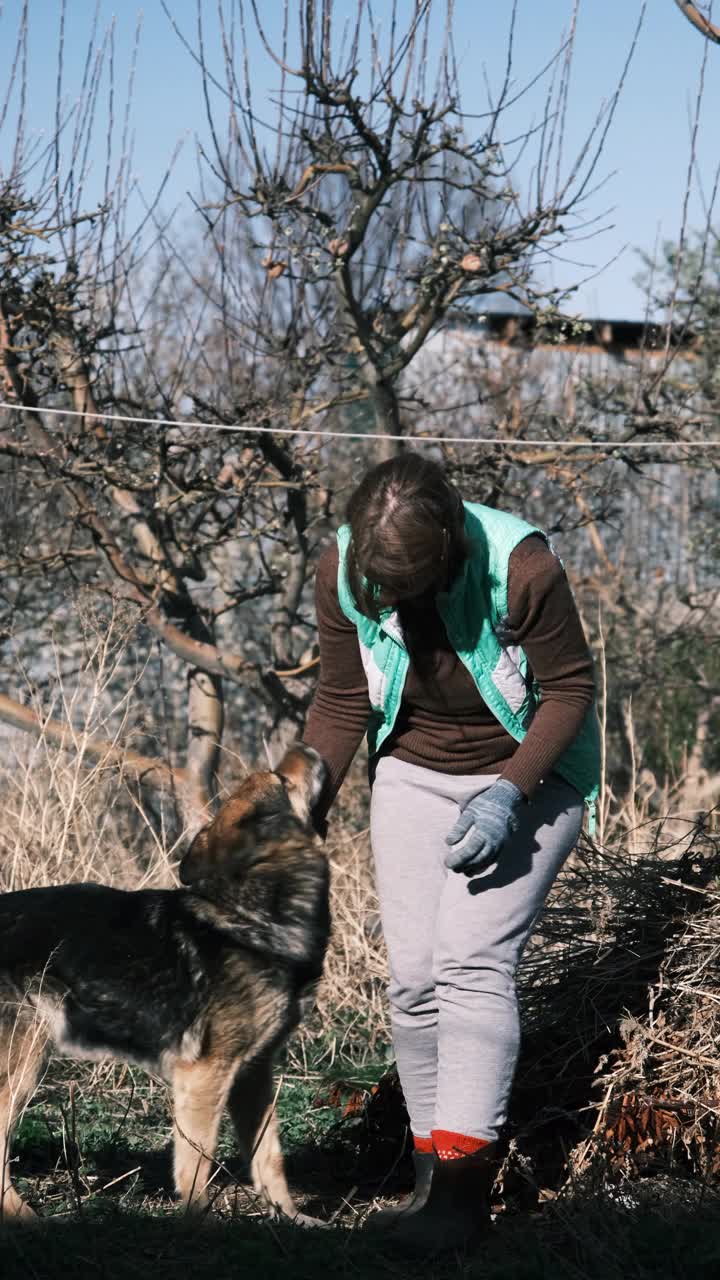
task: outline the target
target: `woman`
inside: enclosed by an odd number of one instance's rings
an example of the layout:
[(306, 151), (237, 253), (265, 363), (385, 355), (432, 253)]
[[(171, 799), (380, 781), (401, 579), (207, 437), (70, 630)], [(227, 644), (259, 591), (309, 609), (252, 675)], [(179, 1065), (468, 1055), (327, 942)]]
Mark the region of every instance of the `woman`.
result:
[(347, 522), (319, 563), (315, 586), (322, 671), (304, 735), (328, 765), (330, 783), (325, 808), (332, 802), (366, 731), (371, 761), (371, 837), (390, 972), (389, 994), (395, 1055), (412, 1126), (416, 1175), (415, 1194), (398, 1210), (384, 1210), (372, 1219), (411, 1245), (463, 1248), (489, 1217), (490, 1173), (497, 1136), (504, 1122), (519, 1045), (515, 968), (547, 892), (580, 833), (584, 801), (592, 808), (597, 793), (599, 749), (592, 662), (563, 568), (540, 531), (512, 515), (462, 500), (439, 466), (409, 451), (370, 470), (349, 499)]

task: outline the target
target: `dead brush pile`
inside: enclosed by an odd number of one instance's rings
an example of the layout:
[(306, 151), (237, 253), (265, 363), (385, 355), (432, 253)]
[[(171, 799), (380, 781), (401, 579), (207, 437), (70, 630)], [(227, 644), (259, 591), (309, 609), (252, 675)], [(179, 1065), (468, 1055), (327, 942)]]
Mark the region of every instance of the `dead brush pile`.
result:
[(614, 1164), (631, 1173), (650, 1171), (660, 1163), (676, 1162), (710, 1182), (720, 1181), (720, 879), (717, 869), (707, 884), (694, 884), (688, 891), (696, 897), (692, 908), (686, 909), (678, 932), (666, 948), (656, 983), (651, 987), (644, 1017), (626, 1017), (619, 1026), (622, 1044), (610, 1056), (597, 1083), (606, 1091), (595, 1126)]
[(517, 1151), (529, 1158), (542, 1185), (561, 1185), (565, 1177), (601, 1168), (604, 1176), (645, 1174), (673, 1168), (712, 1179), (720, 1174), (720, 836), (701, 822), (680, 832), (674, 820), (644, 824), (641, 841), (637, 831), (600, 850), (587, 840), (562, 872), (525, 956), (521, 982), (525, 1038), (516, 1085), (512, 1119)]

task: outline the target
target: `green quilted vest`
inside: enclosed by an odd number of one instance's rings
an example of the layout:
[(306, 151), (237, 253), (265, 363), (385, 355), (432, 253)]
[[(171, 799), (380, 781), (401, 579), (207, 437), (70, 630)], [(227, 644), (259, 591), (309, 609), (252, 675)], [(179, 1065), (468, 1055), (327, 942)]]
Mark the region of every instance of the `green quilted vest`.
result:
[[(471, 675), (483, 699), (507, 732), (519, 742), (524, 738), (540, 698), (539, 689), (530, 676), (524, 649), (505, 640), (508, 611), (508, 563), (511, 552), (527, 535), (543, 532), (513, 515), (478, 504), (465, 504), (465, 530), (473, 550), (449, 592), (440, 592), (435, 599), (451, 644)], [(339, 552), (338, 595), (343, 614), (356, 625), (372, 710), (367, 732), (370, 754), (376, 753), (392, 731), (399, 710), (409, 662), (397, 614), (391, 609), (383, 610), (378, 624), (365, 616), (356, 607), (349, 587), (346, 564), (351, 529), (345, 524), (337, 532)], [(595, 707), (591, 707), (575, 740), (554, 765), (554, 769), (577, 789), (588, 805), (591, 834), (595, 824), (595, 804), (599, 789), (600, 755), (599, 726)]]

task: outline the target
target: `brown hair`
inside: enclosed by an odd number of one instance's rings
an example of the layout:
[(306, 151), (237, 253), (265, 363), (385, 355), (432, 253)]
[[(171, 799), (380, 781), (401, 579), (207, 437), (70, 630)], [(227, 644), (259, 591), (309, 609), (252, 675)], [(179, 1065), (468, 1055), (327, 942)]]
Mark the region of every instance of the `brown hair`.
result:
[(445, 589), (456, 575), (468, 553), (462, 500), (440, 465), (411, 452), (403, 453), (370, 469), (351, 496), (346, 510), (351, 532), (347, 563), (349, 585), (358, 610), (374, 620), (378, 621), (382, 588), (396, 600), (406, 600)]

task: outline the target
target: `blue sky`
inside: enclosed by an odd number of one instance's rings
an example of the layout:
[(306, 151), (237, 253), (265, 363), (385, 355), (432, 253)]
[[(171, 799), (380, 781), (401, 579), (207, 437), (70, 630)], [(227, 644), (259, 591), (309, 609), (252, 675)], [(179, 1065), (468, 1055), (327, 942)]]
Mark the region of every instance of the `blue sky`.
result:
[[(640, 317), (644, 299), (632, 280), (639, 268), (636, 247), (651, 252), (655, 244), (678, 236), (682, 220), (691, 127), (703, 53), (707, 54), (704, 98), (688, 217), (690, 228), (704, 223), (703, 193), (709, 197), (720, 158), (720, 47), (707, 45), (685, 20), (672, 0), (650, 0), (638, 47), (598, 172), (609, 179), (587, 206), (588, 215), (598, 217), (604, 233), (573, 250), (573, 261), (555, 266), (555, 280), (566, 285), (599, 270), (577, 293), (574, 307), (588, 315)], [(133, 113), (135, 137), (134, 172), (146, 193), (155, 188), (179, 139), (184, 143), (164, 199), (165, 209), (177, 205), (184, 226), (194, 217), (186, 192), (197, 189), (196, 142), (208, 140), (198, 72), (170, 27), (159, 0), (145, 0)], [(601, 104), (616, 84), (641, 6), (640, 0), (584, 0), (580, 7), (565, 155), (577, 151)], [(485, 77), (497, 89), (504, 71), (511, 0), (456, 0), (455, 34), (466, 113), (486, 111)], [(60, 2), (56, 0), (30, 0), (28, 120), (32, 132), (52, 134)], [(532, 77), (556, 46), (571, 12), (570, 0), (519, 0), (514, 76), (519, 86)], [(69, 100), (76, 98), (96, 0), (70, 0), (66, 41), (65, 89)], [(131, 0), (98, 0), (100, 29), (115, 21), (117, 76), (126, 76), (139, 9)], [(22, 0), (0, 0), (0, 86), (7, 82)], [(256, 103), (269, 113), (279, 74), (253, 40), (251, 62)], [(507, 130), (517, 130), (540, 115), (540, 88), (516, 106)], [(195, 0), (167, 0), (178, 23), (192, 39), (196, 17)], [(220, 71), (215, 0), (203, 0), (210, 57)], [(7, 170), (14, 132), (12, 111), (0, 135), (0, 169)], [(282, 10), (281, 0), (258, 0), (270, 31), (277, 28)], [(95, 135), (95, 171), (101, 175), (105, 158), (105, 130), (100, 124)], [(355, 11), (355, 0), (335, 0), (337, 16)], [(383, 0), (375, 0), (375, 12), (381, 14)]]

